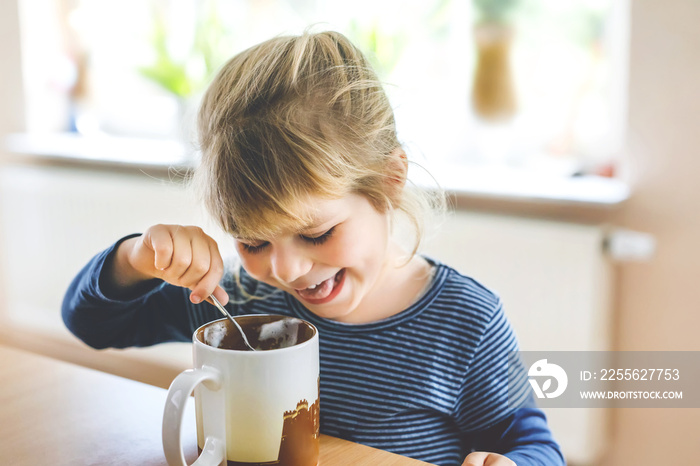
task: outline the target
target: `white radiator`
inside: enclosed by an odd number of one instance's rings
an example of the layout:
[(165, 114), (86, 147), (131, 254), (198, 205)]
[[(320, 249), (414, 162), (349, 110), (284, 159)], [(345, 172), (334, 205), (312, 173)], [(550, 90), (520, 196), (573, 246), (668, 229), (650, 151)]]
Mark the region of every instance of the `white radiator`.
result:
[[(127, 376), (138, 378), (140, 373), (129, 368), (124, 359), (164, 364), (173, 372), (191, 366), (191, 348), (185, 344), (168, 344), (146, 349), (104, 352), (97, 356), (84, 349), (64, 327), (60, 314), (60, 306), (69, 282), (92, 256), (126, 234), (140, 232), (154, 223), (204, 224), (193, 199), (178, 184), (168, 182), (166, 174), (160, 180), (143, 174), (86, 170), (48, 166), (0, 166), (0, 294), (0, 317), (5, 331), (12, 327), (13, 342), (51, 355), (57, 344), (66, 345), (66, 351), (60, 349), (56, 356), (65, 359), (79, 359), (81, 363)], [(25, 334), (26, 345), (15, 337)], [(107, 361), (117, 354), (121, 359)]]
[[(222, 242), (224, 238), (208, 225), (192, 197), (179, 185), (140, 174), (34, 166), (13, 166), (0, 169), (0, 268), (3, 320), (16, 327), (73, 341), (63, 326), (59, 313), (62, 297), (71, 279), (90, 257), (125, 234), (142, 231), (154, 223), (200, 224)], [(610, 340), (610, 266), (602, 250), (605, 233), (603, 227), (484, 214), (458, 213), (449, 218), (438, 235), (427, 244), (424, 251), (494, 289), (502, 297), (506, 312), (516, 330), (522, 350), (607, 350)], [(559, 409), (546, 411), (554, 432), (571, 464), (593, 464), (602, 450), (607, 426), (604, 410)], [(138, 357), (162, 361), (176, 368), (190, 366), (190, 347), (184, 346), (138, 350)]]

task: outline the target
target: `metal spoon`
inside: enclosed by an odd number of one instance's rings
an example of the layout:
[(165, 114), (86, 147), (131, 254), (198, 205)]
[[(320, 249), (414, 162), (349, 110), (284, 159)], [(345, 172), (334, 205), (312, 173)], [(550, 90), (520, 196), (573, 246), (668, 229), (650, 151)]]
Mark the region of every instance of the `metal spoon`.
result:
[(252, 352), (256, 350), (250, 344), (243, 330), (237, 322), (233, 318), (217, 299), (213, 294), (209, 297), (221, 313), (229, 319), (239, 331), (245, 344)]

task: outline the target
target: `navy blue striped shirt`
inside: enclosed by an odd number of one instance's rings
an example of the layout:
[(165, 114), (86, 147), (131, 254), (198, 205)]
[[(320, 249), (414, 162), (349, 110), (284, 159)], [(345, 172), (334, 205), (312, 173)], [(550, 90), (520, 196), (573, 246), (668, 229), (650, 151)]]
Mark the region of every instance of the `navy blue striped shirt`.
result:
[[(228, 274), (222, 284), (232, 297), (228, 307), (233, 314), (272, 313), (294, 316), (312, 322), (319, 329), (321, 374), (321, 432), (439, 465), (460, 465), (469, 451), (489, 451), (505, 454), (519, 465), (564, 465), (559, 448), (550, 433), (543, 414), (533, 404), (525, 369), (519, 364), (509, 364), (509, 353), (518, 349), (516, 339), (497, 296), (474, 280), (443, 264), (432, 261), (435, 269), (433, 281), (425, 293), (410, 307), (388, 319), (366, 324), (345, 324), (317, 317), (292, 296), (253, 279), (241, 269), (240, 288), (233, 275)], [(168, 341), (190, 341), (196, 328), (221, 316), (210, 304), (193, 305), (188, 298), (188, 290), (154, 280), (133, 298), (106, 296), (100, 284), (101, 267), (116, 245), (93, 258), (73, 282), (64, 299), (63, 314), (67, 327), (86, 343), (96, 348), (146, 346)], [(248, 300), (245, 294), (266, 298)], [(509, 399), (509, 374), (512, 386)]]

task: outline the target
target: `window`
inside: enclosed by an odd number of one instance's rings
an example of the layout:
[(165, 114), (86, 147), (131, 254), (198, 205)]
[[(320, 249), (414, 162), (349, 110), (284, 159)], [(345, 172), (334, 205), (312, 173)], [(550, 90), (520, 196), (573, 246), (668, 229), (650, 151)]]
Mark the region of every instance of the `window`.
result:
[(612, 0), (463, 0), (334, 2), (330, 0), (188, 0), (22, 0), (23, 57), (29, 131), (75, 131), (86, 135), (99, 134), (153, 138), (177, 138), (190, 127), (200, 93), (216, 69), (233, 54), (274, 35), (299, 32), (314, 23), (316, 29), (336, 29), (346, 34), (370, 56), (385, 83), (395, 109), (401, 138), (417, 159), (425, 158), (427, 164), (499, 164), (531, 170), (569, 175), (579, 172), (610, 174), (624, 139), (627, 20), (627, 2)]

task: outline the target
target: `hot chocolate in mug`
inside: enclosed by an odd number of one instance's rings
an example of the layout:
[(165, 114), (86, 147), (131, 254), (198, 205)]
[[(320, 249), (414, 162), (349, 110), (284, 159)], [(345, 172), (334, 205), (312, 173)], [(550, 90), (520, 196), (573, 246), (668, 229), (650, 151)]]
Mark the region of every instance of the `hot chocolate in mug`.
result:
[(186, 465), (181, 443), (181, 428), (185, 405), (194, 390), (197, 422), (197, 440), (201, 453), (194, 466), (237, 465), (272, 465), (317, 466), (319, 454), (319, 344), (317, 328), (301, 319), (277, 315), (247, 315), (235, 317), (255, 351), (247, 350), (238, 330), (226, 319), (214, 321), (197, 329), (193, 336), (194, 369), (184, 371), (175, 378), (168, 391), (163, 420), (163, 445), (168, 465)]

